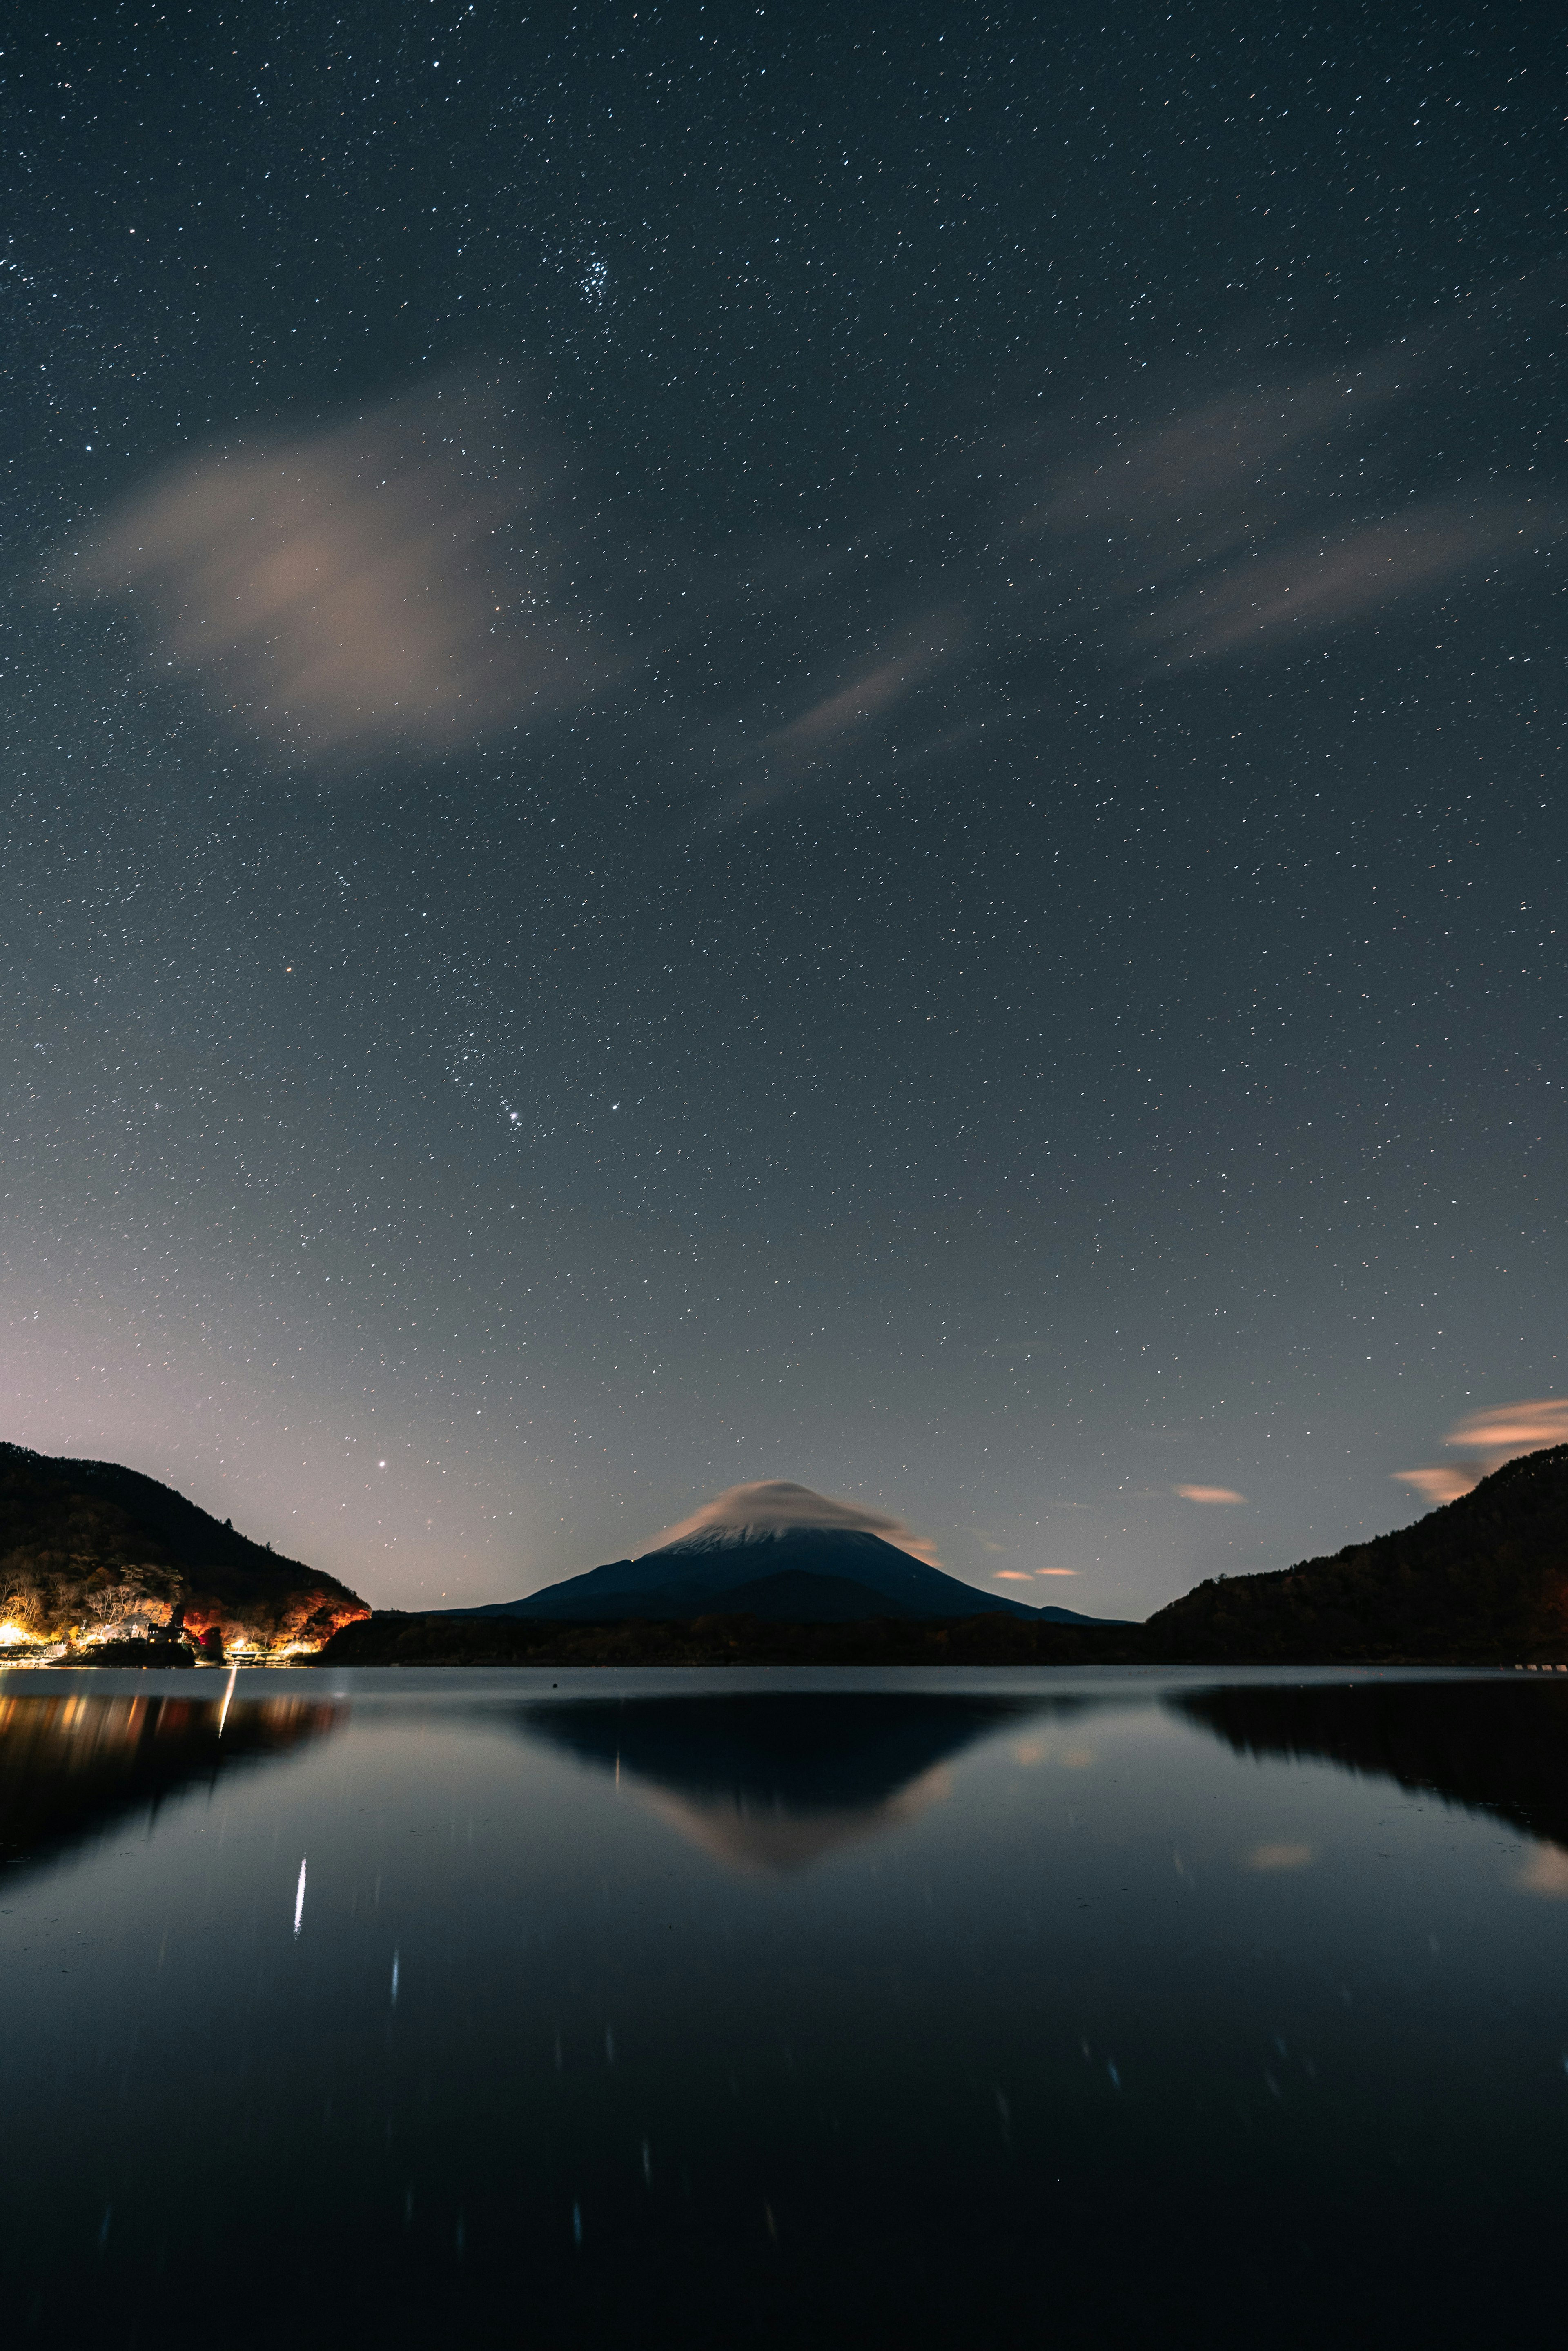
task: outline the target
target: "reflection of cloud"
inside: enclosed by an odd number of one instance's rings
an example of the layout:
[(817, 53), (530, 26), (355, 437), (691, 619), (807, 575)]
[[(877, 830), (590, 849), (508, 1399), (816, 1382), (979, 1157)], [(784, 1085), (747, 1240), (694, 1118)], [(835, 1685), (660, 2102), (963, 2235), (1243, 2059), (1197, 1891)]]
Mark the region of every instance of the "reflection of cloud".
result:
[(727, 1489), (655, 1539), (654, 1549), (705, 1533), (763, 1534), (794, 1527), (822, 1527), (873, 1533), (933, 1565), (941, 1565), (929, 1541), (916, 1537), (895, 1517), (862, 1505), (825, 1497), (791, 1480), (757, 1480)]
[(1568, 1898), (1568, 1852), (1554, 1844), (1544, 1844), (1537, 1846), (1515, 1881), (1521, 1890), (1551, 1898)]
[(1465, 1448), (1469, 1458), (1454, 1463), (1393, 1473), (1397, 1481), (1409, 1485), (1434, 1507), (1457, 1499), (1509, 1460), (1538, 1449), (1568, 1443), (1568, 1398), (1547, 1398), (1517, 1402), (1474, 1414), (1459, 1424), (1442, 1440), (1446, 1446)]
[(1265, 1873), (1295, 1870), (1311, 1865), (1314, 1858), (1314, 1849), (1310, 1844), (1281, 1843), (1260, 1843), (1246, 1856), (1244, 1865), (1249, 1870)]
[(1173, 1489), (1178, 1497), (1198, 1504), (1208, 1505), (1239, 1505), (1245, 1503), (1245, 1497), (1236, 1490), (1221, 1487), (1187, 1484), (1179, 1484)]
[[(597, 678), (586, 634), (550, 601), (545, 575), (542, 469), (529, 476), (501, 455), (494, 403), (455, 382), (288, 444), (249, 442), (211, 449), (126, 499), (110, 517), (96, 549), (71, 575), (79, 586), (128, 591), (152, 621), (160, 665), (200, 674), (214, 697), (297, 749), (316, 757), (409, 742), (426, 751), (459, 747), (496, 726), (590, 693)], [(529, 551), (518, 562), (509, 546), (509, 530), (530, 508)]]

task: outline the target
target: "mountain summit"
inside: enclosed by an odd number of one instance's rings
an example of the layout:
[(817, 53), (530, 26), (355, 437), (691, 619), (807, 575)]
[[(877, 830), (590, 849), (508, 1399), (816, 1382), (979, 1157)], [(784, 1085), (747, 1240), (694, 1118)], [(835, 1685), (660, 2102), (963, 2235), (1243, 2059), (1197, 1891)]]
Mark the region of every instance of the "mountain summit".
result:
[(936, 1565), (925, 1544), (890, 1516), (826, 1498), (791, 1481), (769, 1480), (737, 1486), (703, 1507), (648, 1553), (604, 1565), (511, 1603), (440, 1613), (470, 1617), (528, 1617), (576, 1623), (653, 1619), (683, 1621), (708, 1614), (746, 1614), (799, 1624), (885, 1618), (967, 1618), (988, 1613), (1070, 1625), (1103, 1622), (1054, 1607), (1038, 1608), (976, 1588)]

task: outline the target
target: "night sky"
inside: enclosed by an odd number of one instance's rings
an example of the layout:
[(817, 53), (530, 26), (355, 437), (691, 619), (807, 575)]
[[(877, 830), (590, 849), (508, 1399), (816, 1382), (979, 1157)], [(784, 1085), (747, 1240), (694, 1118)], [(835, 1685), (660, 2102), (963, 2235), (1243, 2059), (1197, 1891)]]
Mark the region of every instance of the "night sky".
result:
[(1086, 1610), (1140, 1615), (1209, 1573), (1281, 1565), (1416, 1516), (1477, 1415), (1564, 1435), (1563, 1344), (1565, 433), (1562, 371), (1568, 106), (1548, 12), (1430, 8), (535, 7), (246, 3), (26, 11), (0, 57), (9, 197), (0, 235), (5, 1280), (0, 1434), (45, 1449), (121, 1459), (392, 1605), (504, 1598), (641, 1547), (722, 1487), (786, 1478), (898, 1516), (972, 1582)]

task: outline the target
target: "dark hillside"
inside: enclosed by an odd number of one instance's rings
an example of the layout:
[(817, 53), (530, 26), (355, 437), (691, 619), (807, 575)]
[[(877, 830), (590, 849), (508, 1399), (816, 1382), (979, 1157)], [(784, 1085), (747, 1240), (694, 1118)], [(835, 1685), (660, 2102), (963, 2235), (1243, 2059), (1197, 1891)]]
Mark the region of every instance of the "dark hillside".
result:
[(68, 1636), (76, 1627), (100, 1625), (131, 1611), (180, 1609), (193, 1631), (219, 1624), (227, 1638), (242, 1632), (266, 1643), (319, 1637), (368, 1611), (359, 1597), (333, 1577), (256, 1544), (158, 1481), (116, 1464), (47, 1458), (14, 1445), (0, 1443), (0, 1613), (37, 1639)]
[(1147, 1620), (1148, 1656), (1162, 1662), (1267, 1664), (1357, 1661), (1488, 1663), (1568, 1657), (1568, 1445), (1542, 1450), (1509, 1462), (1464, 1496), (1404, 1529), (1281, 1572), (1207, 1581)]

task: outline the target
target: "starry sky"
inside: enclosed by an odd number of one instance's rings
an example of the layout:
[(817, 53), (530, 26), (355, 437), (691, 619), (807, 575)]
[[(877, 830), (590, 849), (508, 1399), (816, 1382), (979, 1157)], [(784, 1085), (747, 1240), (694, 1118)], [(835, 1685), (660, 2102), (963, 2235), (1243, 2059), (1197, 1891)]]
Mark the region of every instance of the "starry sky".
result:
[(1543, 17), (1500, 8), (580, 7), (299, 0), (164, 6), (26, 11), (0, 56), (9, 198), (0, 235), (5, 1054), (0, 1420), (16, 1442), (127, 1461), (389, 1605), (505, 1598), (631, 1551), (734, 1483), (787, 1478), (903, 1520), (958, 1575), (1091, 1611), (1140, 1615), (1209, 1573), (1281, 1565), (1416, 1516), (1478, 1415), (1556, 1429), (1563, 1288), (1563, 601), (1568, 493), (1560, 352), (1568, 200), (1562, 62)]

